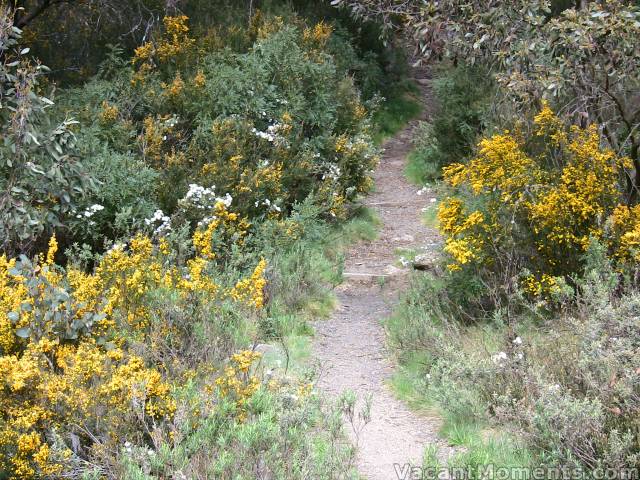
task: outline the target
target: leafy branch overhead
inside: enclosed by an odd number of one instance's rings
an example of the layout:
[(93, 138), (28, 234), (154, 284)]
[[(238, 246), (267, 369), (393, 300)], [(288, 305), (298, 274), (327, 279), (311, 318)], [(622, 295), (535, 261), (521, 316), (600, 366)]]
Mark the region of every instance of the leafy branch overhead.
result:
[(453, 0), (434, 2), (407, 2), (396, 0), (335, 0), (332, 4), (351, 10), (357, 17), (382, 20), (388, 29), (401, 28), (414, 38), (418, 54), (425, 59), (446, 58), (471, 64), (480, 63), (489, 67), (502, 88), (503, 100), (521, 111), (540, 106), (543, 99), (566, 101), (560, 114), (571, 122), (581, 125), (598, 123), (611, 147), (621, 155), (629, 155), (634, 167), (627, 169), (627, 198), (631, 203), (638, 199), (640, 183), (640, 50), (637, 45), (640, 34), (640, 8), (635, 1), (618, 0), (566, 2), (558, 9), (560, 2), (519, 0), (513, 2)]

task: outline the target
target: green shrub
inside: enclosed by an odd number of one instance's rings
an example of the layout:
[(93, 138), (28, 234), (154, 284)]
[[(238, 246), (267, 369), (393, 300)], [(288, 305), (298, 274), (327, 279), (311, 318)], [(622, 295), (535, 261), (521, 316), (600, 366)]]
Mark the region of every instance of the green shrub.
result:
[(48, 109), (54, 103), (45, 97), (38, 83), (40, 78), (47, 69), (30, 61), (26, 55), (29, 50), (20, 47), (21, 32), (13, 27), (4, 5), (0, 10), (0, 96), (2, 103), (0, 110), (0, 193), (0, 253), (32, 252), (43, 247), (54, 228), (64, 229), (67, 217), (75, 213), (82, 198), (92, 183), (92, 179), (74, 150), (75, 136), (71, 129), (77, 123), (67, 118), (56, 124)]
[[(416, 365), (415, 359), (420, 359), (421, 368), (412, 373), (414, 393), (437, 404), (453, 422), (465, 431), (470, 425), (495, 426), (516, 432), (537, 462), (546, 467), (578, 468), (589, 477), (606, 468), (619, 470), (637, 465), (640, 460), (638, 446), (639, 370), (637, 350), (640, 343), (640, 296), (634, 291), (616, 299), (619, 290), (617, 275), (607, 260), (605, 248), (594, 246), (589, 252), (585, 277), (577, 280), (579, 294), (566, 301), (574, 307), (550, 313), (542, 304), (527, 304), (523, 294), (512, 300), (513, 304), (493, 312), (491, 321), (471, 323), (462, 319), (454, 298), (448, 295), (448, 282), (427, 276), (418, 276), (397, 312), (387, 324), (392, 342), (404, 364)], [(487, 445), (465, 440), (466, 446), (472, 445), (469, 455), (457, 456), (453, 464), (476, 464), (478, 460), (473, 452), (486, 450)], [(444, 432), (449, 436), (457, 434), (455, 430)]]
[(441, 67), (433, 83), (433, 91), (437, 106), (429, 123), (423, 123), (414, 138), (414, 150), (410, 156), (408, 175), (412, 181), (422, 184), (440, 178), (442, 167), (465, 160), (473, 153), (479, 134), (485, 130), (490, 98), (493, 86), (490, 76), (479, 67), (471, 67), (461, 64), (455, 67)]
[[(230, 418), (224, 405), (219, 405), (210, 415), (193, 425), (187, 422), (177, 425), (180, 443), (160, 443), (153, 449), (125, 446), (119, 454), (118, 477), (148, 479), (169, 477), (236, 479), (251, 479), (264, 476), (273, 478), (300, 479), (314, 478), (327, 480), (337, 478), (356, 479), (357, 475), (353, 466), (354, 450), (345, 443), (339, 406), (324, 404), (319, 398), (306, 396), (295, 382), (285, 379), (271, 379), (272, 388), (264, 387), (255, 394), (248, 405), (250, 420), (240, 423)], [(185, 389), (184, 394), (195, 402), (196, 392)], [(283, 385), (274, 389), (277, 382)]]
[(79, 204), (78, 214), (69, 221), (72, 238), (88, 243), (94, 250), (101, 251), (114, 240), (130, 238), (137, 232), (146, 230), (144, 219), (151, 218), (158, 207), (154, 202), (159, 174), (132, 155), (117, 153), (102, 146), (102, 150), (88, 152), (85, 165), (91, 171), (96, 183), (89, 197), (92, 203), (83, 202)]

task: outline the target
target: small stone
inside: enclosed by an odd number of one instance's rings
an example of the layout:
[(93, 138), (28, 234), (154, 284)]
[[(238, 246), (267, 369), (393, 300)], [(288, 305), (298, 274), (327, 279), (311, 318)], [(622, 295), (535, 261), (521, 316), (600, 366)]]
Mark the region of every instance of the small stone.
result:
[(413, 261), (413, 268), (417, 270), (426, 271), (435, 270), (438, 264), (437, 259), (432, 256), (434, 255), (428, 254), (420, 254), (415, 257)]
[(385, 275), (389, 276), (393, 276), (398, 274), (402, 272), (403, 271), (399, 268), (393, 265), (389, 265), (384, 269)]
[(269, 353), (275, 350), (275, 346), (268, 344), (257, 344), (255, 348), (255, 351), (264, 355)]
[(410, 243), (415, 241), (415, 237), (409, 234), (404, 234), (404, 235), (396, 237), (393, 238), (392, 241), (397, 242), (406, 242)]

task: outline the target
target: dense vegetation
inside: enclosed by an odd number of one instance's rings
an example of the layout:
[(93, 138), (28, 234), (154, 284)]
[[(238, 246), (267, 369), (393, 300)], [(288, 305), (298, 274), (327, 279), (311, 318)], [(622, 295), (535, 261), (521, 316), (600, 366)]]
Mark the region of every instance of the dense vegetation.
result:
[[(312, 376), (272, 370), (272, 363), (290, 359), (266, 358), (254, 347), (265, 340), (281, 341), (287, 351), (287, 337), (307, 330), (303, 309), (319, 314), (330, 301), (325, 286), (337, 282), (340, 243), (366, 229), (351, 202), (371, 187), (368, 175), (378, 162), (371, 116), (379, 101), (375, 93), (387, 87), (382, 73), (393, 57), (367, 28), (356, 30), (348, 19), (321, 5), (295, 9), (283, 2), (265, 2), (261, 11), (221, 2), (191, 3), (196, 20), (153, 4), (141, 18), (130, 10), (145, 3), (127, 2), (100, 33), (115, 43), (106, 50), (84, 50), (96, 18), (118, 10), (118, 2), (83, 2), (76, 7), (55, 2), (17, 2), (15, 9), (3, 5), (0, 14), (0, 348), (0, 478), (331, 478), (352, 476), (353, 449), (342, 437), (341, 405), (328, 405), (311, 393)], [(118, 18), (149, 22), (143, 39), (124, 37)], [(61, 70), (67, 50), (72, 52), (67, 66), (85, 65), (87, 69), (71, 77)], [(55, 65), (52, 73), (31, 55), (31, 48)], [(50, 9), (47, 23), (37, 14), (39, 6)], [(374, 40), (365, 50), (359, 44), (367, 34)]]
[(455, 465), (544, 466), (595, 478), (605, 474), (621, 476), (640, 465), (638, 417), (640, 402), (638, 275), (639, 114), (640, 9), (637, 2), (617, 0), (564, 2), (554, 1), (477, 2), (473, 1), (405, 2), (390, 0), (336, 1), (359, 18), (378, 18), (391, 30), (399, 28), (415, 37), (417, 49), (425, 61), (438, 62), (434, 87), (439, 104), (432, 118), (419, 132), (408, 173), (419, 182), (440, 179), (437, 189), (442, 199), (433, 213), (444, 239), (441, 265), (433, 272), (418, 276), (388, 328), (404, 370), (396, 380), (397, 389), (419, 404), (437, 403), (448, 417), (443, 432), (455, 443), (468, 448), (450, 462)]
[(577, 472), (585, 478), (619, 477), (640, 464), (640, 53), (640, 6), (633, 0), (447, 1), (362, 0), (304, 1), (15, 0), (0, 6), (0, 478), (235, 478), (355, 478), (354, 451), (342, 432), (342, 415), (355, 415), (351, 395), (332, 405), (313, 393), (313, 372), (291, 371), (299, 335), (308, 334), (307, 316), (326, 313), (332, 302), (326, 286), (340, 282), (341, 244), (372, 230), (354, 201), (373, 187), (369, 175), (379, 159), (376, 144), (420, 109), (406, 97), (401, 70), (406, 61), (393, 47), (395, 31), (415, 40), (416, 54), (434, 70), (435, 111), (418, 131), (407, 174), (419, 184), (433, 181), (442, 201), (426, 218), (436, 220), (443, 237), (440, 261), (430, 272), (417, 274), (387, 330), (401, 364), (395, 387), (419, 406), (439, 406), (446, 418), (443, 434), (466, 449), (450, 460), (452, 466), (541, 466)]

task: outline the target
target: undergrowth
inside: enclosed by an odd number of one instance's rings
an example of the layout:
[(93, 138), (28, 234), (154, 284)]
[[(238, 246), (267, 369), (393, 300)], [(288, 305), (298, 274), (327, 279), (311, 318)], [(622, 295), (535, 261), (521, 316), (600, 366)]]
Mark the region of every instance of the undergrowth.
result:
[(418, 117), (423, 110), (419, 89), (412, 79), (407, 78), (404, 80), (396, 83), (390, 86), (386, 92), (383, 92), (384, 101), (373, 117), (377, 127), (374, 133), (373, 138), (376, 144), (381, 145), (385, 139), (390, 138), (401, 130), (410, 121)]
[[(393, 316), (386, 321), (388, 339), (400, 365), (392, 383), (397, 394), (415, 408), (437, 411), (444, 419), (441, 435), (463, 449), (450, 460), (450, 467), (466, 466), (476, 473), (481, 466), (541, 468), (549, 475), (562, 470), (588, 479), (611, 475), (619, 479), (632, 474), (640, 462), (638, 415), (640, 404), (637, 349), (640, 339), (638, 300), (637, 205), (629, 205), (623, 173), (632, 164), (623, 152), (609, 148), (600, 135), (600, 125), (569, 125), (547, 100), (530, 117), (510, 117), (508, 105), (486, 105), (495, 87), (485, 82), (479, 69), (462, 66), (441, 71), (434, 87), (440, 104), (430, 124), (422, 124), (406, 174), (419, 184), (443, 178), (437, 212), (426, 206), (424, 221), (438, 228), (445, 241), (438, 261), (428, 273), (416, 273)], [(434, 451), (427, 451), (424, 457), (433, 462)]]

